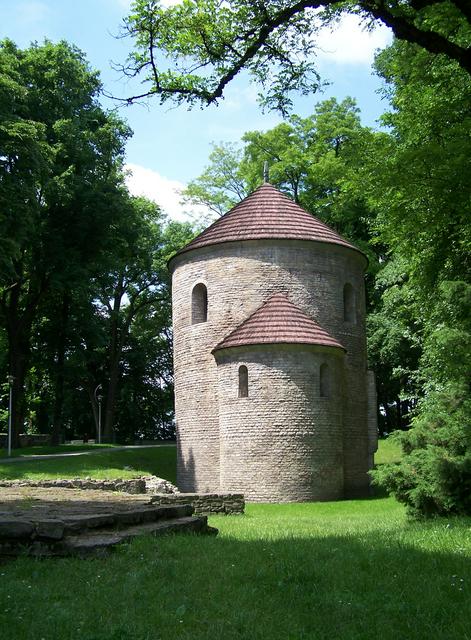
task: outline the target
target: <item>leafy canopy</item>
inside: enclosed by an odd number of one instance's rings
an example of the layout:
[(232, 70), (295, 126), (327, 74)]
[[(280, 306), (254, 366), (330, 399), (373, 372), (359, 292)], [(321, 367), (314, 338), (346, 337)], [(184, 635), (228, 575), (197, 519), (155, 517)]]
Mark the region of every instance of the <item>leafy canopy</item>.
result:
[[(415, 514), (427, 515), (471, 512), (471, 411), (469, 373), (471, 357), (471, 226), (469, 222), (471, 195), (470, 167), (471, 151), (470, 121), (471, 77), (451, 61), (435, 59), (422, 50), (397, 42), (378, 56), (377, 69), (386, 81), (392, 109), (385, 119), (393, 134), (377, 163), (371, 164), (364, 176), (365, 189), (379, 212), (375, 221), (377, 231), (389, 248), (394, 269), (389, 284), (382, 272), (383, 285), (382, 306), (369, 320), (373, 330), (373, 353), (379, 360), (386, 349), (398, 350), (397, 368), (404, 379), (411, 378), (421, 396), (410, 431), (398, 436), (405, 454), (400, 465), (386, 465), (374, 473), (374, 478), (383, 484)], [(388, 324), (398, 332), (399, 342), (388, 328)]]
[(130, 101), (157, 94), (162, 102), (171, 101), (178, 103), (209, 105), (222, 98), (226, 87), (242, 70), (246, 70), (261, 88), (262, 104), (285, 113), (292, 107), (292, 93), (311, 94), (322, 84), (315, 65), (316, 35), (321, 28), (338, 20), (343, 12), (356, 13), (368, 28), (377, 20), (390, 27), (397, 38), (418, 44), (434, 54), (444, 54), (471, 73), (471, 10), (467, 0), (357, 0), (353, 2), (340, 2), (332, 0), (273, 0), (266, 2), (247, 0), (185, 0), (166, 9), (158, 0), (134, 0), (130, 14), (124, 21), (123, 35), (129, 35), (134, 40), (134, 48), (122, 70), (130, 76), (139, 76), (148, 87), (142, 94), (129, 97)]

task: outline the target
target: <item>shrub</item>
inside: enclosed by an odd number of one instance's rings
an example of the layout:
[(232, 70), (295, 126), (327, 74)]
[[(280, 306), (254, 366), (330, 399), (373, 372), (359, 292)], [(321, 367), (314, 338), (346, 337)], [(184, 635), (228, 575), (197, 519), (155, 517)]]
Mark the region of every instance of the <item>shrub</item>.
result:
[(450, 385), (447, 389), (429, 393), (419, 406), (419, 413), (413, 421), (413, 428), (407, 432), (399, 432), (390, 436), (400, 443), (404, 453), (401, 463), (383, 465), (371, 473), (374, 484), (381, 484), (400, 501), (407, 505), (409, 513), (415, 516), (426, 516), (456, 514), (471, 514), (471, 401), (467, 385), (455, 386)]

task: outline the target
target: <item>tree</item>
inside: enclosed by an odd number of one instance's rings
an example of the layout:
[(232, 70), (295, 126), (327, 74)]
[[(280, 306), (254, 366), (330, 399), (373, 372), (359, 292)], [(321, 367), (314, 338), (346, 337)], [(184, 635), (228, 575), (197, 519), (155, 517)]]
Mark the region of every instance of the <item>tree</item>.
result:
[[(47, 295), (57, 295), (59, 308), (67, 316), (68, 292), (90, 277), (91, 270), (110, 242), (110, 232), (116, 224), (117, 201), (121, 198), (123, 144), (130, 132), (121, 120), (103, 111), (98, 102), (98, 95), (101, 88), (97, 73), (90, 70), (81, 52), (64, 42), (54, 45), (48, 42), (21, 51), (9, 40), (0, 43), (0, 106), (2, 118), (0, 130), (0, 236), (3, 250), (0, 262), (0, 321), (8, 336), (9, 370), (14, 378), (12, 423), (14, 447), (18, 445), (18, 436), (24, 424), (25, 412), (25, 380), (31, 355), (32, 328), (41, 304)], [(60, 383), (64, 344), (59, 334), (57, 342), (57, 398), (60, 402)]]
[(113, 269), (98, 277), (99, 293), (97, 297), (98, 313), (107, 328), (106, 332), (109, 337), (106, 352), (107, 367), (105, 393), (106, 401), (104, 418), (103, 441), (112, 441), (113, 429), (120, 374), (120, 364), (132, 325), (146, 307), (155, 307), (163, 302), (162, 275), (157, 262), (162, 243), (162, 235), (161, 212), (157, 205), (143, 198), (130, 198), (128, 205), (129, 222), (126, 226), (127, 233), (121, 237)]
[(364, 174), (365, 187), (380, 212), (376, 219), (377, 230), (388, 245), (395, 262), (401, 266), (402, 278), (388, 283), (383, 292), (383, 311), (388, 312), (387, 298), (392, 295), (403, 302), (396, 306), (404, 311), (409, 300), (407, 322), (420, 340), (420, 352), (413, 380), (420, 393), (419, 403), (413, 418), (411, 431), (398, 436), (404, 451), (403, 461), (397, 465), (387, 465), (373, 474), (376, 480), (385, 484), (414, 514), (429, 515), (456, 513), (471, 513), (471, 412), (469, 370), (471, 358), (471, 266), (470, 262), (471, 228), (469, 222), (471, 194), (471, 118), (469, 107), (471, 100), (471, 78), (452, 62), (438, 61), (425, 52), (406, 44), (397, 42), (379, 55), (376, 67), (387, 83), (386, 88), (393, 109), (385, 118), (393, 133), (392, 141)]
[(378, 404), (380, 408), (378, 425), (380, 435), (386, 435), (394, 431), (409, 428), (411, 415), (416, 406), (420, 388), (416, 375), (422, 353), (422, 342), (423, 324), (420, 312), (420, 305), (416, 297), (415, 290), (408, 279), (408, 264), (403, 260), (393, 256), (381, 264), (374, 282), (374, 302), (367, 317), (368, 359), (370, 368), (375, 372)]
[(238, 202), (244, 199), (250, 193), (247, 180), (242, 169), (242, 153), (236, 144), (226, 143), (221, 143), (214, 146), (209, 158), (210, 164), (196, 180), (190, 182), (182, 193), (184, 201), (198, 205), (204, 205), (220, 217)]
[[(270, 182), (323, 221), (333, 226), (337, 231), (357, 244), (369, 256), (369, 286), (373, 281), (380, 256), (384, 261), (384, 248), (380, 242), (372, 242), (373, 219), (376, 214), (374, 208), (367, 204), (363, 188), (363, 178), (359, 178), (373, 145), (378, 147), (385, 134), (377, 134), (361, 124), (358, 107), (350, 97), (340, 102), (333, 98), (317, 104), (313, 114), (305, 119), (292, 114), (286, 121), (267, 131), (251, 131), (244, 134), (241, 146), (217, 144), (210, 156), (210, 164), (200, 177), (190, 183), (183, 194), (191, 202), (208, 206), (221, 215), (261, 184), (264, 160), (269, 162)], [(370, 286), (371, 300), (375, 292)]]
[(336, 21), (343, 12), (357, 13), (367, 26), (379, 21), (391, 28), (396, 38), (419, 45), (432, 54), (440, 54), (455, 62), (471, 74), (471, 11), (467, 0), (359, 0), (353, 2), (341, 2), (333, 0), (273, 0), (269, 3), (244, 0), (231, 0), (223, 3), (216, 0), (189, 0), (164, 9), (159, 0), (134, 0), (130, 14), (124, 22), (124, 34), (134, 38), (134, 49), (123, 69), (130, 76), (141, 76), (151, 87), (146, 91), (127, 100), (132, 101), (157, 94), (162, 102), (169, 100), (180, 103), (209, 105), (221, 99), (228, 84), (243, 70), (247, 70), (263, 90), (263, 104), (285, 113), (292, 107), (291, 92), (296, 91), (307, 95), (319, 89), (321, 81), (313, 61), (316, 49), (316, 33), (322, 26)]

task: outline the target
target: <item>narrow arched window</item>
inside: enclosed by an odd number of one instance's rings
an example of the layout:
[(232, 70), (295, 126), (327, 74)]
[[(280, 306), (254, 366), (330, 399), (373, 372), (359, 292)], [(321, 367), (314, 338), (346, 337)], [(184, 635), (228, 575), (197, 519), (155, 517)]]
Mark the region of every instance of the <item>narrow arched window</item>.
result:
[(192, 293), (192, 324), (202, 323), (207, 321), (207, 312), (208, 306), (207, 289), (205, 285), (200, 283), (193, 288)]
[(248, 397), (248, 370), (245, 365), (241, 365), (238, 371), (239, 379), (238, 396), (239, 398)]
[(354, 323), (356, 322), (355, 303), (355, 293), (353, 288), (350, 283), (345, 283), (343, 291), (343, 299), (344, 321), (347, 322)]
[(330, 393), (330, 372), (329, 368), (327, 364), (323, 363), (320, 367), (319, 386), (320, 397), (329, 397)]

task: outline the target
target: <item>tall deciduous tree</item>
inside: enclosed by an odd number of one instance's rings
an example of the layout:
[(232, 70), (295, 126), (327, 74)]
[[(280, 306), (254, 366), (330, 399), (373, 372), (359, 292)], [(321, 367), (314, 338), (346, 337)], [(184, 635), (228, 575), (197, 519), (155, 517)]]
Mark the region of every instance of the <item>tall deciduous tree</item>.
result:
[[(61, 296), (60, 309), (67, 316), (68, 291), (90, 275), (90, 268), (99, 261), (100, 254), (109, 242), (117, 202), (121, 197), (121, 164), (124, 141), (130, 132), (121, 120), (103, 111), (97, 100), (101, 87), (97, 73), (91, 71), (80, 51), (64, 42), (55, 45), (48, 42), (21, 51), (10, 40), (0, 44), (0, 109), (2, 113), (0, 132), (0, 235), (3, 252), (0, 262), (0, 321), (7, 331), (10, 373), (14, 377), (13, 428), (14, 444), (18, 445), (18, 436), (25, 422), (24, 383), (30, 357), (32, 326), (41, 302), (52, 290)], [(63, 339), (58, 335), (57, 350), (57, 377), (62, 365)]]
[[(376, 219), (377, 229), (389, 246), (395, 262), (402, 270), (401, 278), (385, 287), (378, 317), (399, 315), (407, 319), (410, 333), (420, 335), (421, 353), (414, 380), (422, 393), (412, 430), (400, 437), (406, 455), (400, 465), (387, 467), (376, 475), (414, 512), (424, 514), (471, 513), (470, 493), (471, 479), (471, 409), (469, 380), (471, 355), (471, 261), (471, 236), (470, 213), (471, 191), (471, 78), (453, 62), (439, 61), (419, 49), (397, 42), (378, 57), (377, 68), (387, 83), (386, 87), (393, 109), (385, 119), (393, 134), (392, 141), (383, 152), (380, 163), (371, 166), (364, 176), (365, 184), (380, 213)], [(388, 311), (388, 297), (396, 297), (396, 311), (390, 315)]]
[(112, 441), (113, 429), (120, 374), (120, 364), (132, 325), (145, 308), (157, 305), (163, 301), (162, 281), (161, 274), (156, 263), (158, 252), (162, 244), (162, 234), (161, 213), (156, 204), (142, 198), (129, 199), (129, 218), (126, 235), (120, 239), (120, 245), (117, 249), (115, 264), (111, 270), (98, 278), (99, 296), (97, 300), (100, 316), (104, 319), (109, 338), (106, 356), (107, 367), (105, 391), (106, 400), (103, 430), (104, 441)]

